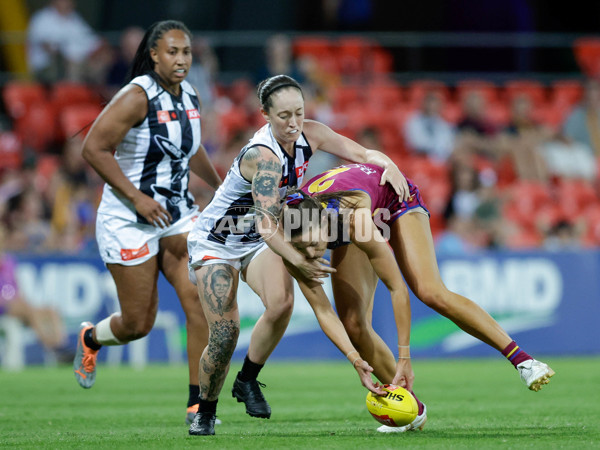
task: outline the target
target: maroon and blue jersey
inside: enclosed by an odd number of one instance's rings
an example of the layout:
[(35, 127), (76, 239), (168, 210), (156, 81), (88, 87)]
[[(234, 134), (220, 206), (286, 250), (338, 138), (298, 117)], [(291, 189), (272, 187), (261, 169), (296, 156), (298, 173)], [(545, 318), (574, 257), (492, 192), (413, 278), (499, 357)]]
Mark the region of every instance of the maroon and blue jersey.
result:
[[(389, 225), (409, 210), (420, 207), (428, 211), (422, 199), (418, 187), (407, 178), (410, 195), (408, 201), (400, 201), (398, 196), (390, 184), (380, 185), (381, 178), (384, 168), (371, 164), (348, 164), (327, 171), (312, 178), (303, 186), (302, 190), (309, 195), (342, 191), (359, 190), (365, 192), (371, 198), (371, 210), (373, 217), (378, 216), (378, 220)], [(338, 205), (331, 203), (326, 207), (330, 209), (339, 209)], [(328, 247), (334, 248), (342, 244), (336, 243)]]

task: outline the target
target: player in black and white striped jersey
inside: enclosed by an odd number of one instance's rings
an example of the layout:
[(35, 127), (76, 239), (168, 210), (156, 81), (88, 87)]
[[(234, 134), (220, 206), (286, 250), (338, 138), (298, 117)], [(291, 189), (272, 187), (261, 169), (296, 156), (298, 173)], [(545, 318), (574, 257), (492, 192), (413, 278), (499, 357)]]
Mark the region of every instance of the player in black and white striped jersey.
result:
[(222, 182), (201, 143), (200, 104), (197, 92), (185, 79), (191, 64), (191, 34), (183, 23), (176, 21), (161, 21), (149, 28), (138, 48), (128, 82), (115, 96), (95, 121), (83, 144), (83, 156), (106, 182), (98, 212), (96, 230), (100, 254), (116, 284), (121, 311), (102, 320), (94, 326), (87, 321), (82, 324), (74, 366), (75, 375), (81, 387), (90, 388), (95, 380), (97, 352), (102, 345), (121, 345), (147, 335), (155, 322), (158, 306), (157, 283), (159, 272), (163, 273), (178, 295), (187, 319), (190, 398), (197, 405), (198, 387), (198, 362), (208, 339), (208, 329), (196, 290), (187, 277), (187, 235), (198, 212), (188, 186), (190, 170), (216, 189)]

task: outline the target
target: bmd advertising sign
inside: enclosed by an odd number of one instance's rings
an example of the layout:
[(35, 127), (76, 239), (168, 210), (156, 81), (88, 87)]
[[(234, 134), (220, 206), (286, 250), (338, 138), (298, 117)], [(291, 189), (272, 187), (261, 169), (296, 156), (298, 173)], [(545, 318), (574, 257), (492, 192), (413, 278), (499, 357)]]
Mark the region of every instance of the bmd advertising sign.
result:
[[(499, 252), (457, 257), (440, 257), (438, 261), (443, 280), (448, 288), (475, 301), (493, 316), (510, 335), (532, 354), (545, 355), (600, 354), (600, 332), (596, 322), (600, 316), (600, 252), (533, 252), (529, 253)], [(94, 258), (52, 257), (19, 257), (18, 276), (22, 293), (34, 303), (52, 305), (62, 314), (73, 342), (80, 322), (84, 320), (95, 322), (118, 310), (115, 286), (110, 275), (100, 260)], [(174, 292), (162, 276), (159, 280), (159, 312), (155, 328), (148, 337), (123, 347), (108, 347), (100, 353), (99, 360), (115, 364), (125, 361), (142, 366), (148, 361), (181, 363), (185, 358), (185, 318)], [(495, 356), (495, 351), (462, 331), (458, 327), (423, 304), (411, 294), (412, 318), (411, 346), (413, 356)], [(293, 316), (285, 336), (271, 358), (344, 358), (321, 331), (309, 305), (296, 287), (296, 302)], [(235, 356), (239, 360), (245, 355), (253, 325), (264, 310), (262, 303), (246, 284), (241, 281), (238, 296), (242, 328)], [(397, 344), (395, 326), (388, 292), (381, 283), (376, 292), (373, 320), (374, 328), (394, 351)], [(26, 362), (41, 362), (39, 352), (31, 342), (25, 342)], [(331, 288), (328, 282), (325, 289), (331, 297)]]

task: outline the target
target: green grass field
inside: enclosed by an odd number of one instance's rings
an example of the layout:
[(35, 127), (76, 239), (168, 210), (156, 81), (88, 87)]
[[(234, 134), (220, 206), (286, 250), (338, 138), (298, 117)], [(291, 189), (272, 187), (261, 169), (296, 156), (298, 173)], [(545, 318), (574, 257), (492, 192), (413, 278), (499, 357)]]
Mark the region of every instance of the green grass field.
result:
[(348, 363), (299, 362), (291, 363), (270, 362), (261, 373), (260, 380), (268, 385), (264, 392), (274, 412), (270, 420), (251, 418), (230, 395), (232, 379), (240, 364), (233, 365), (220, 400), (218, 414), (224, 423), (216, 427), (216, 437), (191, 437), (184, 422), (185, 403), (187, 399), (187, 367), (151, 366), (143, 370), (100, 366), (95, 386), (89, 390), (80, 389), (68, 367), (52, 368), (30, 368), (20, 373), (0, 372), (0, 447), (29, 448), (171, 448), (198, 447), (247, 449), (296, 448), (349, 448), (372, 449), (395, 448), (574, 448), (600, 448), (600, 397), (598, 389), (600, 358), (544, 358), (557, 372), (550, 384), (537, 393), (529, 391), (522, 385), (517, 373), (507, 362), (499, 358), (475, 360), (415, 360), (416, 384), (415, 391), (428, 406), (429, 419), (424, 431), (393, 435), (376, 433), (377, 424), (366, 411), (365, 400), (366, 392)]

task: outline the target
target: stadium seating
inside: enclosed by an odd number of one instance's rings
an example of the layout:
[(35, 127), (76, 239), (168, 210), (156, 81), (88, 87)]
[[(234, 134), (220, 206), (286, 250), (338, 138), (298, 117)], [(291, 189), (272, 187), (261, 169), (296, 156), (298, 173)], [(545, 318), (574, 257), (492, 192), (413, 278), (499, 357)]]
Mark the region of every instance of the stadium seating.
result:
[(15, 121), (15, 130), (17, 135), (25, 147), (33, 149), (38, 152), (45, 152), (50, 146), (56, 142), (57, 136), (57, 130), (56, 111), (50, 102), (44, 102), (30, 105), (23, 115), (19, 119)]
[(541, 82), (534, 80), (512, 80), (505, 83), (504, 88), (506, 99), (509, 105), (517, 96), (525, 95), (530, 98), (534, 106), (538, 106), (546, 102), (546, 91), (545, 87)]
[(390, 82), (386, 83), (381, 82), (379, 83), (373, 83), (368, 85), (366, 89), (366, 101), (371, 105), (389, 109), (396, 107), (398, 105), (402, 104), (403, 100), (402, 89), (398, 84)]
[(86, 84), (63, 81), (55, 83), (50, 90), (50, 100), (53, 106), (56, 111), (61, 111), (68, 106), (82, 104), (91, 104), (100, 105), (102, 101), (98, 94)]
[(500, 88), (495, 84), (489, 81), (473, 79), (459, 81), (456, 85), (456, 91), (455, 93), (457, 102), (462, 102), (466, 95), (471, 92), (477, 92), (482, 95), (488, 104), (499, 102), (499, 92)]
[(574, 40), (573, 45), (573, 50), (575, 58), (582, 72), (588, 77), (592, 78), (600, 76), (600, 38), (593, 36), (583, 37)]
[(14, 120), (18, 120), (24, 116), (32, 105), (47, 103), (48, 98), (46, 89), (39, 83), (16, 81), (9, 81), (4, 86), (2, 90), (4, 104), (9, 117)]
[(426, 92), (433, 91), (441, 95), (443, 101), (445, 102), (450, 99), (450, 88), (444, 83), (437, 80), (415, 80), (407, 84), (406, 91), (406, 99), (410, 106), (417, 109), (421, 104)]
[(563, 107), (571, 107), (581, 100), (583, 93), (583, 87), (580, 81), (576, 80), (558, 80), (550, 83), (550, 103), (553, 105), (559, 105)]
[(102, 110), (101, 106), (94, 104), (77, 104), (67, 106), (61, 110), (59, 120), (63, 136), (68, 139), (76, 135), (81, 132), (83, 137), (86, 135), (95, 119), (96, 119)]

